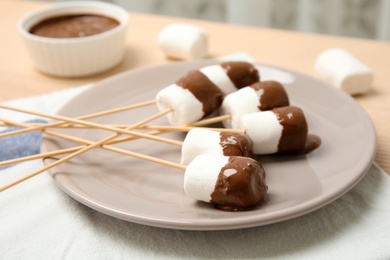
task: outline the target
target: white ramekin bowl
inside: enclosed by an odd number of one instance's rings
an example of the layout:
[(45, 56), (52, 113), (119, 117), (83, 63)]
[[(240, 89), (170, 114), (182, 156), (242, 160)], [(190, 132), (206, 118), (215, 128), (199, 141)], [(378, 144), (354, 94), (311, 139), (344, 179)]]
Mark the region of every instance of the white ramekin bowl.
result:
[[(56, 76), (71, 77), (77, 77), (89, 75), (104, 71), (116, 65), (123, 59), (126, 49), (126, 45), (125, 40), (128, 21), (128, 14), (126, 10), (116, 5), (102, 2), (92, 1), (82, 1), (78, 2), (69, 2), (57, 3), (32, 11), (21, 18), (18, 22), (17, 27), (24, 40), (33, 63), (40, 71)], [(101, 15), (113, 18), (119, 22), (119, 25), (112, 29), (105, 32), (90, 36), (77, 38), (51, 38), (38, 36), (30, 33), (30, 29), (38, 23), (48, 18), (66, 15), (73, 15), (75, 14), (90, 14)]]

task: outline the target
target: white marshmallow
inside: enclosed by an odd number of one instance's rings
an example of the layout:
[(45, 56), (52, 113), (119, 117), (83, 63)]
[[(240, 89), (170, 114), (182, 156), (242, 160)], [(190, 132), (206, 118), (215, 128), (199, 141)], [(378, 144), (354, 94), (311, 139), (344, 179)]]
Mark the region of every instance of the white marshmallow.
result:
[(224, 94), (228, 94), (233, 92), (237, 90), (236, 86), (234, 84), (226, 73), (224, 69), (219, 65), (210, 65), (212, 66), (207, 66), (200, 69), (201, 72), (212, 82), (221, 89), (221, 90)]
[(315, 68), (325, 79), (339, 88), (352, 95), (366, 92), (369, 89), (373, 79), (373, 74), (372, 70), (351, 54), (345, 50), (341, 49), (330, 49), (321, 53), (318, 57), (315, 64)]
[(282, 135), (283, 127), (280, 123), (275, 113), (271, 111), (265, 111), (242, 115), (238, 121), (238, 129), (244, 129), (249, 137), (253, 142), (253, 154), (272, 154), (277, 152), (278, 150), (279, 141)]
[(224, 166), (228, 163), (229, 157), (225, 156), (221, 156), (208, 154), (203, 154), (196, 157), (186, 168), (184, 176), (184, 189), (186, 194), (191, 198), (209, 203), (211, 200), (211, 195), (214, 191), (217, 180), (221, 170)]
[(208, 54), (208, 35), (207, 31), (202, 28), (186, 24), (172, 24), (163, 28), (160, 32), (158, 36), (158, 43), (160, 47), (167, 56), (172, 58), (181, 59), (196, 59), (205, 58)]
[(190, 163), (194, 158), (201, 154), (213, 154), (223, 156), (223, 150), (220, 144), (220, 132), (198, 128), (192, 128), (188, 133), (184, 141), (182, 146), (181, 157), (181, 162), (179, 163), (186, 165)]
[(177, 84), (173, 84), (161, 90), (160, 90), (156, 96), (157, 105), (160, 110), (163, 111), (169, 108), (172, 108), (172, 112), (167, 114), (168, 120), (171, 125), (182, 125), (194, 122), (200, 120), (204, 115), (203, 108), (203, 104), (188, 90), (176, 85)]
[(238, 128), (238, 121), (240, 117), (244, 114), (254, 113), (259, 111), (260, 102), (259, 100), (259, 96), (253, 88), (249, 87), (245, 87), (235, 92), (231, 93), (225, 97), (221, 106), (220, 111), (220, 115), (231, 115), (231, 119), (223, 121), (223, 125), (227, 128), (234, 128), (232, 129)]

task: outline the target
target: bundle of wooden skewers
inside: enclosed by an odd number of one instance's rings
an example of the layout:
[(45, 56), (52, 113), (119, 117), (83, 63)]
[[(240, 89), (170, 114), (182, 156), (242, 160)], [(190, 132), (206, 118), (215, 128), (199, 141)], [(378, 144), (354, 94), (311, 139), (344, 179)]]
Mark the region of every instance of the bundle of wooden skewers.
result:
[[(130, 105), (73, 118), (54, 114), (49, 114), (10, 106), (2, 104), (0, 108), (15, 111), (53, 120), (48, 123), (23, 123), (0, 117), (1, 127), (17, 127), (21, 129), (8, 132), (4, 132), (0, 134), (0, 138), (5, 138), (34, 131), (38, 131), (48, 135), (72, 141), (81, 144), (76, 146), (59, 150), (36, 154), (3, 161), (0, 162), (0, 167), (7, 166), (31, 160), (42, 160), (60, 155), (65, 155), (65, 156), (21, 178), (1, 187), (0, 192), (10, 188), (37, 175), (74, 158), (92, 149), (96, 148), (103, 149), (160, 164), (181, 169), (186, 169), (185, 165), (142, 154), (125, 149), (112, 146), (110, 145), (142, 138), (181, 146), (184, 142), (158, 136), (161, 134), (174, 131), (188, 131), (195, 127), (202, 127), (229, 119), (229, 115), (220, 116), (202, 120), (191, 124), (181, 126), (159, 125), (146, 125), (150, 122), (167, 114), (173, 111), (169, 109), (159, 112), (136, 123), (131, 125), (107, 124), (101, 124), (87, 120), (109, 115), (125, 111), (144, 107), (155, 104), (156, 100), (152, 100)], [(56, 128), (86, 128), (111, 131), (112, 134), (97, 141), (92, 141), (55, 131)], [(227, 131), (244, 133), (244, 130), (219, 128), (211, 128), (214, 130), (221, 132)], [(134, 130), (136, 129), (149, 130), (151, 131), (146, 133)]]

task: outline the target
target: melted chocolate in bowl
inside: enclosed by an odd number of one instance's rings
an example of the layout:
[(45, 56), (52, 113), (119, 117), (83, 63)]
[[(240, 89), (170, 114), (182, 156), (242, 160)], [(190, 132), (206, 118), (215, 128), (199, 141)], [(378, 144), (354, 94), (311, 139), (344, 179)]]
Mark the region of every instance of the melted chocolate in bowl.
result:
[(119, 25), (118, 21), (112, 18), (105, 16), (101, 15), (89, 14), (78, 14), (74, 15), (67, 15), (52, 17), (44, 20), (35, 25), (31, 28), (29, 32), (35, 35), (52, 38), (76, 38), (89, 36), (94, 35), (105, 32), (114, 28)]

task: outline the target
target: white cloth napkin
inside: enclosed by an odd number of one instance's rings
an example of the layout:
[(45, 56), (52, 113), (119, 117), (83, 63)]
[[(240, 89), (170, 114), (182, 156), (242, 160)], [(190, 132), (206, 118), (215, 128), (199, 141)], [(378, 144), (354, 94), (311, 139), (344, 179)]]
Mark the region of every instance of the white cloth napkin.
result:
[[(368, 173), (359, 184), (346, 194), (331, 204), (307, 215), (279, 223), (260, 227), (227, 231), (182, 231), (150, 227), (119, 220), (91, 209), (74, 200), (58, 189), (48, 174), (43, 173), (0, 194), (0, 259), (180, 259), (184, 258), (243, 259), (253, 258), (266, 259), (390, 259), (390, 177), (377, 165), (373, 164)], [(67, 100), (90, 86), (84, 86), (36, 97), (6, 102), (10, 105), (46, 112), (53, 113)], [(29, 161), (0, 171), (0, 186), (42, 167), (42, 161)], [(31, 119), (31, 116), (0, 110), (0, 116), (22, 121)]]

